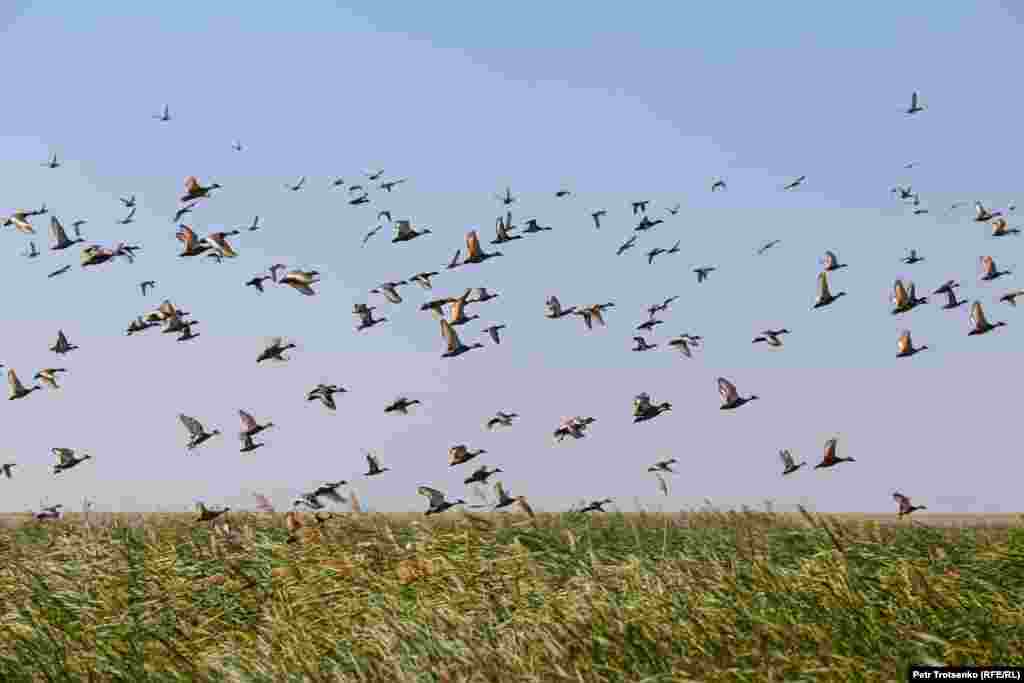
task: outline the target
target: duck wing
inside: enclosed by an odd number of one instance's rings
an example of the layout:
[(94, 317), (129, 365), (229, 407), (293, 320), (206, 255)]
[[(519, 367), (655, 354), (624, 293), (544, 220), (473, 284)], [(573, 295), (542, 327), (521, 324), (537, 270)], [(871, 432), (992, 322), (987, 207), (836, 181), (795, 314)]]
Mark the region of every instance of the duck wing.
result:
[(909, 330), (904, 330), (901, 334), (898, 340), (898, 350), (901, 354), (909, 352), (911, 350), (912, 346), (911, 336)]
[(252, 415), (243, 410), (239, 409), (238, 413), (240, 417), (243, 429), (246, 433), (259, 427), (258, 424)]
[(445, 502), (445, 495), (440, 491), (431, 487), (425, 486), (419, 486), (417, 490), (418, 494), (428, 498), (430, 507), (434, 508), (439, 506)]
[(190, 433), (193, 436), (200, 436), (204, 431), (203, 427), (199, 421), (192, 417), (183, 414), (179, 414), (179, 418), (182, 423)]
[(836, 461), (836, 454), (838, 438), (830, 438), (825, 442), (824, 451), (823, 463), (830, 463)]
[(738, 398), (738, 393), (736, 387), (729, 381), (725, 378), (719, 377), (717, 380), (719, 391), (723, 404), (729, 404), (735, 402)]

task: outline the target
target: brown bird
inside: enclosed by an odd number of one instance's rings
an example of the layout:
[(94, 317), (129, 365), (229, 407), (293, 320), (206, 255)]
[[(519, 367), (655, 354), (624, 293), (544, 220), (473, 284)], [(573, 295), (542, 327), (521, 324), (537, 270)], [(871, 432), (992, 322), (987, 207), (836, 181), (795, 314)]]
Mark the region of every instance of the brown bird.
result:
[(188, 176), (184, 181), (186, 193), (180, 198), (180, 202), (187, 202), (202, 198), (209, 197), (211, 190), (220, 189), (221, 185), (214, 183), (205, 187), (201, 185), (195, 176)]
[(315, 284), (319, 282), (319, 272), (314, 270), (310, 271), (294, 270), (289, 272), (278, 281), (278, 284), (288, 285), (297, 291), (307, 296), (312, 296), (316, 294), (311, 285)]
[(603, 316), (602, 311), (606, 308), (614, 306), (613, 302), (604, 304), (597, 304), (577, 310), (573, 310), (573, 314), (582, 317), (587, 329), (591, 331), (594, 320), (602, 326), (606, 325)]
[(1024, 290), (1016, 290), (1005, 294), (1000, 297), (999, 301), (1008, 303), (1012, 306), (1016, 306), (1016, 298), (1024, 295)]
[(843, 462), (855, 462), (855, 459), (851, 457), (845, 458), (841, 457), (837, 457), (836, 453), (838, 438), (831, 438), (826, 441), (824, 449), (824, 455), (822, 460), (819, 464), (815, 466), (815, 469), (832, 467)]
[(32, 392), (42, 388), (38, 385), (34, 385), (29, 388), (25, 388), (15, 373), (14, 369), (8, 369), (7, 375), (9, 387), (9, 400), (14, 400), (23, 398), (27, 396)]
[(179, 255), (179, 257), (190, 257), (202, 254), (212, 248), (211, 244), (199, 239), (195, 233), (189, 226), (182, 224), (179, 228), (175, 235), (178, 240), (183, 243), (184, 249)]
[(986, 317), (979, 301), (976, 301), (972, 304), (970, 316), (970, 327), (969, 336), (984, 334), (998, 327), (1005, 326), (1006, 322), (1000, 321), (991, 324)]
[(924, 510), (928, 508), (925, 506), (915, 506), (911, 504), (910, 498), (903, 494), (898, 492), (893, 492), (893, 498), (897, 503), (899, 507), (898, 516), (901, 517), (912, 513), (917, 510)]
[(898, 350), (897, 357), (906, 357), (911, 356), (921, 351), (928, 349), (927, 345), (918, 347), (914, 347), (912, 342), (910, 330), (904, 330), (900, 335), (898, 341)]
[(501, 256), (503, 252), (497, 251), (489, 253), (483, 251), (480, 245), (476, 230), (471, 230), (466, 235), (466, 258), (458, 265), (465, 265), (471, 263), (481, 263), (486, 260), (497, 256)]
[(1004, 275), (1012, 274), (1010, 270), (999, 270), (994, 260), (991, 256), (981, 256), (982, 274), (979, 279), (985, 281), (989, 281), (994, 280)]
[(203, 502), (199, 501), (196, 505), (198, 516), (196, 523), (211, 521), (231, 510), (228, 506), (218, 510), (209, 510)]

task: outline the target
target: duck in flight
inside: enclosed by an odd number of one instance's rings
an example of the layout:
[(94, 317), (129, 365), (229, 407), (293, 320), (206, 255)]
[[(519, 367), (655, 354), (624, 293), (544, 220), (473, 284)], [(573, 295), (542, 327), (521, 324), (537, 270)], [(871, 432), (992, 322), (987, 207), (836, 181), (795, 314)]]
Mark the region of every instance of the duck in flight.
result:
[(673, 296), (666, 299), (660, 304), (655, 304), (650, 306), (646, 309), (650, 319), (653, 319), (657, 313), (667, 311), (670, 304), (678, 299), (678, 296)]
[(653, 220), (645, 214), (642, 217), (638, 225), (634, 229), (635, 232), (641, 232), (650, 230), (660, 224), (664, 223), (664, 219), (657, 219)]
[(507, 187), (505, 191), (504, 195), (495, 195), (501, 201), (503, 205), (507, 206), (516, 201), (516, 198), (511, 195), (510, 187)]
[(376, 476), (382, 474), (383, 472), (390, 471), (390, 468), (381, 466), (378, 458), (370, 452), (365, 454), (368, 465), (368, 470), (365, 474), (365, 476)]
[(179, 414), (179, 419), (189, 433), (189, 439), (186, 447), (190, 452), (203, 443), (215, 436), (220, 434), (220, 430), (216, 429), (209, 431), (196, 419), (184, 414)]
[(918, 263), (925, 260), (924, 257), (919, 256), (916, 249), (912, 248), (908, 250), (908, 255), (903, 258), (902, 262), (906, 264), (911, 265)]
[(791, 190), (795, 189), (801, 185), (806, 179), (806, 175), (801, 175), (792, 181), (783, 186), (783, 190)]
[(635, 352), (642, 352), (652, 350), (656, 348), (659, 344), (649, 344), (643, 336), (634, 336), (633, 339), (636, 345), (631, 349)]
[(789, 475), (795, 472), (807, 464), (806, 461), (801, 462), (797, 465), (789, 449), (779, 450), (779, 455), (784, 467), (783, 476)]
[(838, 438), (830, 438), (825, 443), (823, 460), (815, 466), (815, 469), (827, 468), (835, 466), (843, 462), (855, 462), (855, 459), (851, 457), (838, 457), (836, 454), (837, 450)]
[(664, 254), (670, 254), (679, 253), (681, 241), (677, 240), (673, 246), (669, 249), (659, 248), (655, 248), (646, 253), (649, 265), (653, 264), (654, 258), (659, 255)]
[(982, 275), (978, 278), (983, 281), (989, 281), (994, 280), (1002, 276), (1011, 274), (1011, 271), (1007, 270), (999, 270), (992, 256), (985, 256), (980, 258), (982, 267)]
[(498, 256), (502, 256), (502, 252), (498, 251), (488, 253), (483, 251), (480, 245), (476, 230), (472, 230), (466, 233), (466, 255), (463, 261), (455, 266), (456, 267), (472, 263), (477, 264)]
[(966, 299), (958, 301), (954, 290), (961, 285), (954, 280), (947, 280), (943, 285), (936, 289), (932, 294), (937, 295), (945, 294), (947, 297), (947, 302), (941, 308), (948, 310), (954, 309), (966, 303)]
[(373, 313), (376, 307), (370, 306), (362, 303), (358, 303), (353, 306), (353, 314), (360, 320), (359, 324), (356, 328), (357, 331), (368, 329), (376, 325), (388, 321), (387, 317), (374, 318)]
[(285, 344), (281, 337), (273, 337), (258, 356), (256, 362), (260, 363), (266, 360), (286, 361), (290, 358), (284, 355), (285, 350), (297, 348), (295, 344), (290, 342)]
[(1003, 295), (999, 298), (999, 302), (1009, 303), (1011, 306), (1016, 307), (1016, 299), (1021, 296), (1024, 296), (1024, 290), (1016, 290), (1007, 293)]
[(846, 292), (842, 291), (832, 294), (830, 290), (826, 271), (822, 271), (818, 277), (818, 293), (813, 308), (821, 308), (831, 304), (837, 299), (846, 294)]
[(985, 208), (983, 204), (979, 201), (975, 201), (976, 214), (974, 220), (976, 222), (986, 222), (990, 221), (994, 218), (1001, 216), (1002, 212), (992, 212)]
[(971, 305), (970, 322), (970, 328), (968, 336), (972, 336), (984, 334), (998, 327), (1006, 326), (1006, 322), (1000, 321), (994, 323), (990, 323), (985, 316), (981, 303), (976, 301)]
[(482, 331), (487, 333), (495, 344), (500, 344), (501, 342), (499, 332), (507, 326), (503, 324), (499, 324), (497, 325), (493, 325), (483, 328)]
[(635, 397), (633, 404), (633, 422), (637, 423), (651, 420), (663, 413), (672, 410), (672, 405), (668, 402), (664, 402), (657, 404), (652, 403), (649, 395), (645, 392)]
[(319, 272), (314, 270), (310, 271), (294, 270), (289, 272), (278, 280), (278, 285), (286, 285), (306, 296), (312, 296), (316, 294), (315, 290), (311, 286), (319, 282)]
[(552, 319), (562, 318), (575, 313), (577, 308), (574, 306), (564, 309), (563, 309), (557, 296), (551, 295), (545, 303), (546, 309), (545, 317)]
[(898, 505), (898, 516), (901, 517), (908, 515), (918, 510), (927, 510), (926, 506), (913, 506), (909, 497), (899, 492), (895, 492), (891, 495)]
[(83, 238), (77, 236), (73, 240), (68, 237), (63, 226), (56, 216), (51, 216), (50, 227), (50, 233), (52, 241), (51, 250), (57, 251), (66, 249), (77, 243), (85, 242)]
[(577, 510), (578, 513), (605, 512), (604, 507), (606, 505), (612, 504), (614, 500), (606, 498), (602, 500), (595, 500), (582, 507)]
[(929, 349), (927, 345), (916, 347), (914, 346), (911, 338), (911, 334), (909, 330), (903, 330), (898, 339), (898, 350), (897, 357), (909, 357), (921, 351)]
[(84, 454), (79, 457), (75, 457), (75, 450), (68, 448), (52, 448), (51, 451), (56, 457), (57, 461), (52, 470), (55, 475), (72, 468), (87, 460), (92, 459), (92, 455)]
[(699, 267), (692, 270), (697, 276), (697, 280), (698, 284), (706, 281), (710, 273), (716, 270), (716, 267)]
[(464, 505), (465, 501), (461, 498), (454, 501), (448, 501), (443, 493), (436, 489), (426, 486), (419, 486), (417, 490), (419, 494), (427, 497), (429, 501), (429, 506), (424, 515), (439, 514), (457, 505)]
[(783, 343), (780, 337), (784, 334), (788, 334), (789, 330), (784, 328), (777, 330), (766, 330), (752, 340), (752, 343), (758, 343), (765, 342), (768, 346), (777, 348), (781, 347)]
[(619, 256), (626, 251), (634, 247), (638, 236), (634, 234), (629, 238), (621, 245), (617, 248), (616, 255)]
[(837, 254), (833, 251), (827, 250), (822, 260), (823, 269), (827, 272), (831, 272), (842, 268), (846, 268), (847, 264), (839, 262)]
[(522, 235), (510, 235), (509, 232), (514, 229), (511, 220), (511, 212), (508, 212), (506, 220), (499, 216), (496, 220), (496, 238), (489, 243), (494, 244), (501, 244), (518, 239), (522, 239)]
[(926, 302), (927, 304), (927, 297), (916, 297), (916, 285), (912, 281), (908, 281), (906, 288), (902, 280), (896, 279), (894, 283), (894, 292), (892, 300), (894, 307), (891, 312), (894, 315), (907, 312)]
[(738, 392), (734, 384), (722, 377), (717, 378), (718, 387), (721, 399), (720, 410), (732, 410), (759, 398), (756, 394), (748, 397), (741, 397)]
[(919, 96), (917, 91), (913, 91), (911, 99), (911, 103), (909, 107), (905, 113), (908, 115), (912, 115), (920, 112), (924, 110), (923, 106), (919, 104)]
[(1021, 230), (1018, 228), (1009, 228), (1006, 220), (1001, 217), (992, 222), (992, 237), (999, 237), (1020, 234)]
[(540, 232), (553, 230), (553, 228), (549, 226), (541, 226), (536, 218), (531, 218), (526, 221), (526, 227), (521, 230), (525, 234), (531, 234)]
[(496, 468), (489, 470), (486, 465), (481, 465), (468, 477), (464, 481), (466, 485), (477, 483), (486, 483), (487, 479), (494, 474), (504, 472), (500, 468)]
[(483, 348), (483, 344), (476, 342), (468, 346), (461, 342), (455, 329), (451, 326), (447, 320), (440, 321), (442, 335), (446, 342), (446, 349), (442, 356), (444, 358), (452, 358), (463, 354), (477, 348)]
[(671, 458), (665, 460), (659, 461), (650, 466), (647, 471), (650, 472), (660, 472), (675, 473), (671, 466), (679, 461), (675, 458)]
[(669, 341), (668, 345), (670, 349), (678, 351), (684, 356), (688, 358), (692, 358), (692, 352), (691, 348), (699, 348), (702, 338), (699, 336), (695, 336), (684, 334)]
[(209, 197), (211, 192), (222, 187), (219, 183), (213, 183), (208, 186), (202, 186), (195, 176), (188, 176), (184, 181), (186, 193), (178, 199), (182, 203)]
[(384, 408), (384, 413), (391, 414), (409, 415), (409, 409), (414, 405), (420, 405), (421, 401), (417, 399), (413, 399), (411, 400), (403, 396), (397, 398)]
[(60, 387), (57, 383), (58, 373), (64, 372), (68, 371), (64, 368), (47, 368), (41, 370), (35, 374), (33, 378), (42, 382), (53, 389), (59, 389)]
[(34, 391), (41, 390), (41, 388), (38, 384), (27, 388), (23, 385), (13, 369), (9, 368), (7, 375), (9, 390), (9, 400), (16, 400), (26, 397)]
[(251, 286), (255, 288), (259, 293), (263, 293), (265, 291), (264, 289), (263, 282), (267, 281), (272, 279), (270, 275), (257, 275), (245, 283), (245, 286)]
[(385, 191), (390, 193), (394, 188), (400, 184), (407, 182), (407, 178), (397, 179), (398, 180), (387, 181), (380, 183), (379, 188)]
[(581, 316), (588, 330), (592, 330), (593, 321), (597, 321), (601, 326), (605, 326), (605, 322), (603, 316), (603, 311), (614, 306), (614, 303), (609, 302), (604, 304), (597, 304), (577, 310), (572, 311), (574, 315)]

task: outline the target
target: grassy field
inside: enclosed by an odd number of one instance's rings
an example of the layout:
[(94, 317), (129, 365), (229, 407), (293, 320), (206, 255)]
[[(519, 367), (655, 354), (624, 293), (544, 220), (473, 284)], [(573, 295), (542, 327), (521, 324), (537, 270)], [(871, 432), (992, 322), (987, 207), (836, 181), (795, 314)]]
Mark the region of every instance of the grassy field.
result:
[(449, 513), (428, 519), (420, 515), (341, 514), (318, 526), (310, 517), (291, 543), (281, 515), (229, 512), (230, 529), (195, 523), (187, 515), (67, 515), (63, 521), (41, 524), (7, 517), (0, 527), (0, 681), (33, 681), (488, 681), (904, 681), (909, 664), (1024, 664), (1024, 523), (1019, 515), (983, 516), (922, 515), (911, 522), (888, 517), (702, 511), (670, 515), (636, 513), (597, 515), (539, 514), (535, 520), (517, 515)]

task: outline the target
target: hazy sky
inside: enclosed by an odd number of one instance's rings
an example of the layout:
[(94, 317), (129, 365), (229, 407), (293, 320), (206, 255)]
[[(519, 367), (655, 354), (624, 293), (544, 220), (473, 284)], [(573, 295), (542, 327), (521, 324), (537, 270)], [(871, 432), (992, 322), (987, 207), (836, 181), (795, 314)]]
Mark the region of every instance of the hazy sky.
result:
[[(0, 140), (1, 213), (45, 204), (66, 224), (83, 217), (89, 242), (143, 244), (139, 258), (81, 270), (78, 249), (49, 253), (48, 216), (34, 218), (39, 259), (20, 256), (31, 238), (4, 228), (5, 339), (0, 360), (27, 381), (42, 367), (67, 367), (62, 387), (3, 405), (3, 461), (18, 462), (14, 480), (0, 480), (0, 510), (21, 511), (47, 500), (77, 509), (87, 495), (103, 510), (251, 503), (250, 491), (266, 492), (280, 508), (325, 479), (350, 479), (366, 504), (377, 510), (424, 510), (418, 483), (470, 498), (461, 480), (479, 463), (502, 467), (507, 488), (548, 511), (591, 497), (677, 509), (701, 503), (805, 503), (825, 511), (890, 511), (894, 488), (937, 511), (1018, 510), (1022, 317), (997, 296), (1020, 285), (1016, 276), (981, 284), (978, 257), (991, 253), (1001, 267), (1016, 267), (1023, 238), (992, 239), (968, 207), (950, 212), (952, 202), (979, 200), (1000, 209), (1019, 198), (1021, 17), (1009, 3), (753, 3), (604, 5), (524, 2), (497, 12), (488, 3), (399, 4), (306, 2), (291, 5), (177, 2), (156, 13), (135, 3), (16, 3), (0, 11), (7, 62)], [(381, 282), (441, 268), (474, 226), (488, 250), (505, 185), (515, 193), (514, 222), (533, 217), (556, 229), (502, 246), (504, 257), (437, 276), (433, 293), (405, 287), (400, 306), (366, 292)], [(260, 218), (265, 229), (237, 237), (234, 262), (179, 258), (171, 217), (189, 174), (225, 187), (188, 218), (199, 234)], [(482, 284), (501, 297), (468, 310), (482, 318), (459, 329), (468, 344), (490, 323), (505, 323), (503, 344), (445, 360), (437, 323), (418, 303)], [(1008, 328), (969, 339), (967, 306), (949, 313), (933, 303), (894, 319), (889, 301), (895, 277), (910, 277), (928, 292), (950, 277)], [(156, 330), (126, 338), (125, 326), (167, 297), (199, 321), (200, 339), (182, 344)], [(322, 272), (316, 298), (273, 285), (262, 296), (241, 284), (276, 261)], [(813, 466), (831, 435), (857, 463), (781, 478), (777, 451), (785, 447)], [(553, 293), (569, 306), (614, 301), (606, 326), (587, 333), (580, 319), (546, 320), (543, 301)], [(409, 182), (354, 208), (331, 178), (366, 184), (364, 172), (378, 169)], [(832, 307), (812, 312), (819, 257), (831, 248), (850, 266), (831, 275), (832, 290), (849, 292)], [(434, 234), (393, 246), (389, 227), (359, 248), (382, 207)], [(647, 305), (680, 295), (650, 339), (658, 350), (633, 354), (631, 339)], [(238, 453), (239, 407), (278, 425), (253, 455)], [(651, 200), (650, 215), (667, 219), (622, 257), (614, 252), (635, 226), (632, 200)], [(302, 345), (287, 365), (255, 365), (262, 343), (271, 335), (287, 335)], [(715, 378), (721, 374), (762, 399), (733, 412), (720, 411)], [(187, 455), (180, 411), (226, 433)], [(553, 446), (550, 433), (571, 414), (597, 417), (586, 439)], [(652, 422), (631, 424), (631, 400), (641, 390), (675, 408)], [(82, 448), (96, 458), (54, 479), (50, 447)], [(669, 455), (680, 460), (669, 498), (661, 497), (647, 465)], [(336, 415), (303, 398), (321, 380), (345, 386)], [(688, 360), (664, 349), (669, 336), (684, 332), (704, 335), (707, 347)], [(931, 213), (916, 217), (888, 191), (895, 183), (912, 183)], [(390, 321), (358, 334), (350, 307), (360, 301)], [(490, 451), (474, 463), (448, 468), (447, 448), (460, 443)], [(933, 349), (906, 360), (894, 357), (902, 327)], [(409, 418), (386, 417), (382, 408), (400, 393), (424, 402)], [(514, 428), (488, 434), (481, 425), (498, 409), (522, 414)], [(766, 327), (789, 327), (782, 351), (749, 342)], [(363, 450), (373, 448), (393, 471), (366, 481)], [(48, 350), (60, 327), (82, 348), (61, 359)], [(683, 251), (648, 264), (642, 252), (680, 239)], [(121, 227), (119, 195), (138, 197), (136, 223)], [(927, 109), (913, 118), (903, 113), (915, 88)], [(927, 258), (913, 267), (899, 261), (911, 246)], [(692, 267), (719, 267), (698, 287)], [(779, 188), (802, 173), (809, 179), (794, 193)], [(589, 214), (601, 207), (609, 212), (597, 232)], [(146, 299), (136, 285), (145, 278), (159, 283)], [(783, 243), (760, 257), (754, 251), (769, 238)], [(53, 151), (64, 164), (56, 170), (39, 165)], [(302, 174), (309, 178), (300, 193), (283, 189)], [(72, 271), (50, 281), (45, 274), (67, 262)], [(726, 178), (728, 192), (708, 191), (715, 176)], [(168, 102), (173, 121), (151, 118)]]

